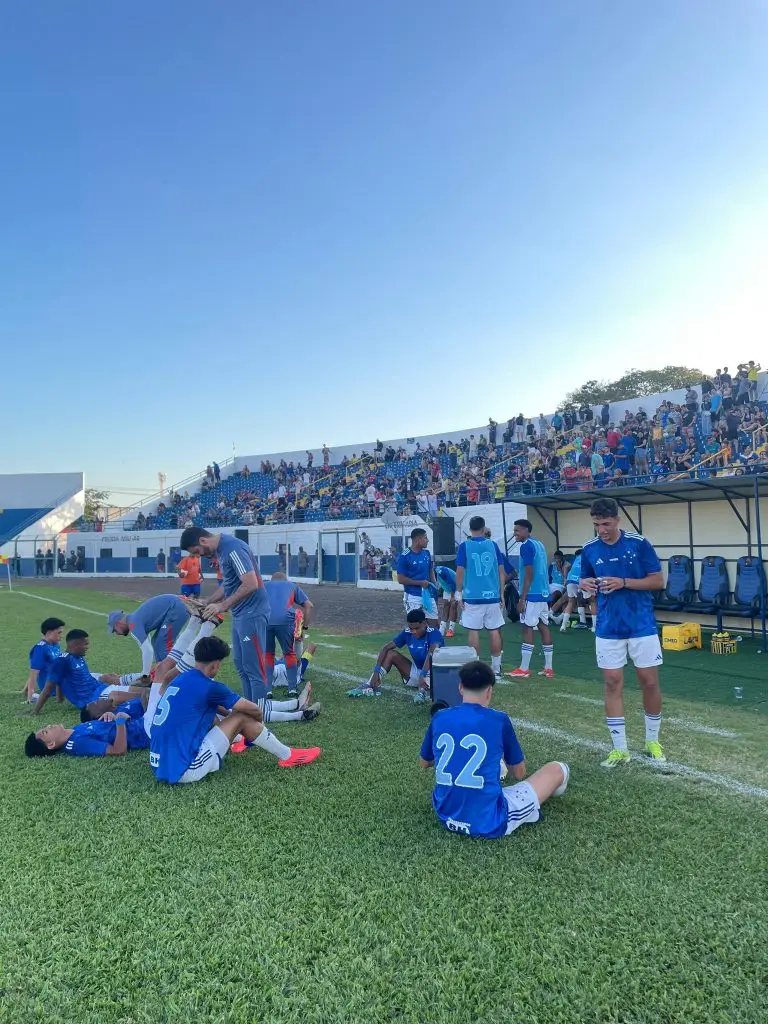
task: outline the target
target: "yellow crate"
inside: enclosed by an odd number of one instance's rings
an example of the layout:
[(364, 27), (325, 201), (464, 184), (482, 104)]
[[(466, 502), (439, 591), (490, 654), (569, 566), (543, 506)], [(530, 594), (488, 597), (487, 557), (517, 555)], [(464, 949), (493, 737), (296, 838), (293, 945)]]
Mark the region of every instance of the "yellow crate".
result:
[(711, 642), (711, 649), (713, 654), (722, 655), (731, 655), (737, 653), (737, 642), (726, 632), (721, 633), (714, 633)]
[(687, 627), (690, 624), (681, 624), (679, 625), (668, 625), (663, 627), (662, 632), (662, 645), (663, 649), (673, 651), (680, 651), (692, 648), (696, 646), (696, 638)]

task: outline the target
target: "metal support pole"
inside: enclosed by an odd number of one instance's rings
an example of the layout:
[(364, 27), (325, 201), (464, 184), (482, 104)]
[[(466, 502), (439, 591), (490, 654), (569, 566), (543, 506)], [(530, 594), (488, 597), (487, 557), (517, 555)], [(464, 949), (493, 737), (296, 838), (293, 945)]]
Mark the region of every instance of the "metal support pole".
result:
[(508, 544), (507, 531), (505, 511), (505, 506), (506, 502), (504, 499), (501, 504), (502, 504), (501, 513), (502, 511), (502, 519), (504, 542), (504, 551), (506, 555), (508, 552)]
[(766, 655), (768, 644), (766, 622), (766, 589), (764, 571), (761, 524), (759, 477), (756, 473), (754, 480), (754, 493), (757, 548), (757, 555), (761, 571), (759, 575), (761, 590), (761, 627), (762, 653)]

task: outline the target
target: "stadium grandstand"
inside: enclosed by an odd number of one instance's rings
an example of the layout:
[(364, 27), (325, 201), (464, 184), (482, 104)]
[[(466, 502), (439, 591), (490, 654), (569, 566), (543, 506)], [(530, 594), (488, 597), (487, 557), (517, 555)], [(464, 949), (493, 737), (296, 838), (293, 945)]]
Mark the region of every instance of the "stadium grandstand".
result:
[(0, 474), (0, 554), (10, 560), (17, 575), (52, 575), (54, 570), (53, 557), (58, 536), (84, 513), (84, 478), (82, 473), (51, 473), (47, 474)]

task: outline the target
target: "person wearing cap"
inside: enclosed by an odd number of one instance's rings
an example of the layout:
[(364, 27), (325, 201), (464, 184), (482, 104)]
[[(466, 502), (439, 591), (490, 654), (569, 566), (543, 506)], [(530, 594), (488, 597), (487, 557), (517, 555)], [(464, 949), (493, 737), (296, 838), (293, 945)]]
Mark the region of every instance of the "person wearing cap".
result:
[(160, 663), (176, 654), (181, 658), (185, 648), (177, 644), (190, 620), (190, 607), (177, 595), (167, 594), (148, 599), (132, 612), (117, 610), (108, 614), (108, 633), (120, 636), (131, 636), (141, 649), (142, 674), (148, 675), (154, 662)]

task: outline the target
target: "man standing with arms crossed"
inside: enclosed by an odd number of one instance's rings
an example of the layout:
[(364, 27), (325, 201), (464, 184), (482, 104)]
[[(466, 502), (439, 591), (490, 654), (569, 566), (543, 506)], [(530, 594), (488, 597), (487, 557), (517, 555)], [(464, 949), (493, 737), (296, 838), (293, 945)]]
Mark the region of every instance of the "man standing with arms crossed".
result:
[(455, 598), (461, 611), (461, 623), (469, 632), (468, 641), (480, 659), (480, 630), (488, 630), (492, 670), (497, 681), (501, 678), (502, 637), (501, 632), (504, 622), (502, 599), (505, 579), (504, 556), (496, 543), (485, 535), (485, 520), (478, 515), (469, 520), (470, 537), (460, 544), (457, 553), (456, 587)]
[(598, 611), (596, 645), (597, 664), (604, 676), (606, 719), (614, 748), (602, 764), (604, 768), (613, 768), (630, 762), (626, 737), (623, 699), (623, 670), (629, 656), (633, 662), (641, 689), (645, 715), (645, 752), (654, 763), (663, 764), (666, 760), (659, 739), (661, 716), (661, 695), (659, 685), (659, 667), (662, 663), (662, 654), (653, 607), (652, 591), (664, 589), (664, 582), (658, 557), (650, 542), (638, 534), (619, 529), (619, 507), (613, 498), (599, 498), (592, 504), (590, 512), (597, 536), (583, 547), (581, 589), (597, 596)]

